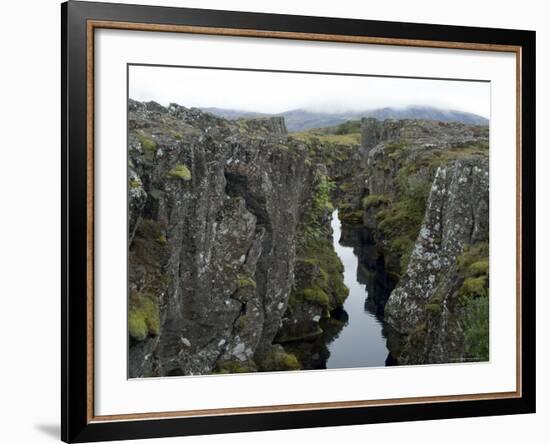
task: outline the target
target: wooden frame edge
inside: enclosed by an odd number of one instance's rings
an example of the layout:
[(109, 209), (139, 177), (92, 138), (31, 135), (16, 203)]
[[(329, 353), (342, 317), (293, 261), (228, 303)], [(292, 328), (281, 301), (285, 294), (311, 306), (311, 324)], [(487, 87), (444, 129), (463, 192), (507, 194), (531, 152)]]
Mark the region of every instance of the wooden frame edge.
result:
[[(86, 126), (87, 142), (86, 150), (87, 164), (87, 294), (86, 306), (88, 319), (87, 326), (87, 423), (91, 424), (129, 420), (151, 420), (171, 418), (183, 418), (305, 411), (415, 404), (420, 403), (439, 403), (522, 398), (522, 248), (521, 236), (522, 224), (522, 47), (518, 45), (508, 45), (407, 39), (276, 31), (180, 25), (153, 24), (145, 23), (88, 19), (86, 23), (87, 122)], [(193, 34), (269, 38), (346, 43), (354, 43), (396, 46), (505, 52), (514, 53), (516, 57), (516, 305), (516, 391), (479, 394), (401, 398), (382, 400), (370, 400), (278, 405), (254, 407), (242, 407), (164, 412), (151, 412), (95, 416), (94, 410), (94, 236), (94, 29), (116, 29), (136, 31), (187, 33)]]
[(381, 400), (348, 401), (296, 404), (273, 405), (269, 406), (240, 407), (213, 409), (203, 409), (180, 411), (154, 412), (148, 413), (137, 413), (95, 416), (89, 423), (109, 422), (131, 420), (149, 420), (173, 418), (188, 418), (222, 416), (245, 414), (282, 413), (305, 411), (327, 410), (344, 408), (383, 407), (397, 405), (409, 405), (421, 402), (425, 404), (433, 404), (447, 402), (455, 402), (506, 399), (518, 398), (522, 396), (517, 392), (505, 392), (482, 394), (403, 398), (397, 398)]
[(277, 31), (215, 27), (183, 25), (152, 24), (146, 23), (102, 20), (90, 19), (87, 26), (93, 29), (99, 28), (138, 31), (183, 33), (194, 34), (226, 36), (268, 38), (345, 43), (376, 44), (376, 45), (437, 48), (505, 52), (516, 52), (522, 48), (516, 45), (509, 45), (476, 43), (394, 38), (312, 33)]

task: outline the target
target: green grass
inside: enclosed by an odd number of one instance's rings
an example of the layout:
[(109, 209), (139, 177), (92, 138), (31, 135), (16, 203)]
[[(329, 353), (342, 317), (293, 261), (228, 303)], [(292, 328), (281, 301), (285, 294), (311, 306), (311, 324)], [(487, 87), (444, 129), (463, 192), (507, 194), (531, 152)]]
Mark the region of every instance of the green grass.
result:
[(459, 290), (459, 296), (464, 300), (482, 297), (488, 297), (489, 291), (489, 248), (488, 243), (484, 242), (467, 246), (457, 260), (459, 276), (464, 280)]
[(167, 174), (167, 176), (172, 178), (179, 179), (183, 181), (190, 181), (192, 176), (191, 177), (191, 173), (189, 169), (186, 165), (177, 163)]
[(482, 242), (466, 246), (463, 252), (457, 259), (458, 275), (463, 280), (458, 292), (459, 296), (464, 308), (464, 317), (463, 322), (466, 352), (469, 358), (478, 361), (487, 361), (489, 356), (489, 246), (487, 242)]
[(332, 145), (359, 145), (361, 141), (361, 137), (360, 133), (340, 134), (323, 134), (314, 130), (307, 131), (290, 133), (290, 136), (295, 139), (304, 142), (311, 142)]
[(459, 294), (463, 297), (473, 298), (482, 297), (488, 297), (488, 280), (486, 276), (480, 276), (478, 277), (470, 277), (465, 279), (460, 289)]
[(478, 361), (487, 361), (489, 358), (489, 299), (486, 297), (479, 297), (481, 298), (469, 299), (465, 308), (466, 313), (464, 322), (465, 344), (468, 356)]
[(335, 130), (335, 134), (341, 135), (344, 134), (360, 134), (361, 132), (361, 121), (359, 120), (350, 120), (338, 125)]

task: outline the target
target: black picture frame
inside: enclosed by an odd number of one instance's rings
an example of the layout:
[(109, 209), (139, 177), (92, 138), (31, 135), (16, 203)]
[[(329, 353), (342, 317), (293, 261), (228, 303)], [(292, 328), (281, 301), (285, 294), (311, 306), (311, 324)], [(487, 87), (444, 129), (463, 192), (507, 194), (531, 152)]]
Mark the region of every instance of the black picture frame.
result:
[[(300, 428), (514, 414), (535, 413), (535, 104), (535, 31), (480, 28), (271, 14), (69, 1), (61, 5), (62, 161), (61, 169), (62, 201), (62, 312), (61, 439), (66, 442), (83, 442)], [(87, 105), (87, 23), (91, 20), (208, 27), (339, 36), (367, 36), (373, 38), (472, 43), (490, 45), (512, 45), (521, 48), (521, 125), (520, 130), (521, 224), (521, 330), (521, 396), (511, 398), (382, 405), (359, 407), (326, 408), (317, 410), (241, 413), (223, 415), (108, 421), (96, 421), (90, 416), (89, 377), (91, 371), (88, 358), (88, 344), (93, 330), (87, 298), (89, 283), (88, 221), (90, 216), (87, 147), (90, 135), (87, 131), (88, 110)]]

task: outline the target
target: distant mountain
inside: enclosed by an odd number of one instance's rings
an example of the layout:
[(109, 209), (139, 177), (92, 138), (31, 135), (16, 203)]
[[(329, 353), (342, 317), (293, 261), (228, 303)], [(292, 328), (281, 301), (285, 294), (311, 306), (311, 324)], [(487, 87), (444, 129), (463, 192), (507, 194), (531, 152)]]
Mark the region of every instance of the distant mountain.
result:
[(284, 116), (287, 130), (292, 132), (337, 125), (346, 121), (358, 119), (365, 117), (373, 117), (380, 120), (391, 119), (416, 119), (435, 120), (447, 122), (454, 121), (470, 124), (488, 124), (488, 119), (472, 113), (425, 106), (410, 106), (403, 108), (388, 107), (370, 110), (333, 113), (318, 112), (301, 109), (292, 110), (276, 114), (270, 114), (219, 108), (204, 108), (202, 110), (224, 118), (231, 119), (276, 116)]

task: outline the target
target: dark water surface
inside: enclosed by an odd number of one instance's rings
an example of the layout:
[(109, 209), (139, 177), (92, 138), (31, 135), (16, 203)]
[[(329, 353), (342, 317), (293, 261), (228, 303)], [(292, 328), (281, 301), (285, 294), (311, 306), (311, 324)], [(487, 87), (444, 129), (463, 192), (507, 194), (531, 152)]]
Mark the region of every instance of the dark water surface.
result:
[(325, 367), (329, 369), (380, 366), (385, 366), (389, 351), (386, 346), (386, 339), (383, 334), (383, 322), (376, 317), (375, 310), (368, 310), (366, 302), (368, 294), (365, 284), (360, 283), (358, 276), (360, 268), (359, 260), (352, 247), (341, 245), (340, 241), (342, 237), (342, 226), (336, 209), (332, 216), (333, 241), (335, 250), (344, 265), (344, 283), (349, 289), (349, 295), (344, 304), (344, 309), (347, 314), (347, 323), (333, 340), (328, 344), (329, 356)]

